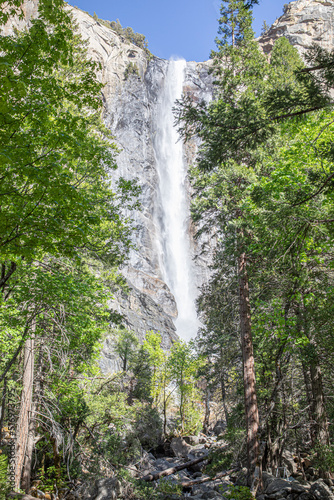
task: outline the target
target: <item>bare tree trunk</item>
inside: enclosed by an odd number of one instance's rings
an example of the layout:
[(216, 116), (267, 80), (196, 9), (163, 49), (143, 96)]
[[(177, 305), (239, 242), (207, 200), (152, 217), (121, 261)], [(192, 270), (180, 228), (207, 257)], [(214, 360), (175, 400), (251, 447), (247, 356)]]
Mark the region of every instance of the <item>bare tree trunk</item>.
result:
[(32, 410), (31, 412), (32, 416), (29, 422), (28, 435), (26, 448), (24, 465), (23, 469), (21, 485), (22, 489), (27, 493), (29, 492), (31, 485), (31, 479), (32, 459), (35, 442), (36, 422), (33, 416), (36, 410), (36, 402), (34, 401), (32, 406)]
[(32, 408), (32, 399), (34, 375), (34, 336), (26, 340), (24, 350), (23, 384), (21, 398), (20, 410), (17, 427), (16, 463), (15, 466), (15, 482), (14, 487), (16, 491), (20, 488), (21, 478), (24, 463), (27, 444), (28, 440), (30, 416)]
[(26, 448), (25, 459), (22, 477), (22, 489), (27, 492), (30, 490), (31, 484), (31, 475), (33, 452), (36, 441), (36, 419), (35, 417), (40, 400), (41, 396), (42, 380), (42, 366), (43, 346), (41, 346), (38, 358), (36, 372), (35, 383), (35, 387), (33, 393), (33, 397), (29, 426), (27, 444)]
[[(255, 373), (251, 325), (251, 317), (249, 297), (249, 286), (246, 265), (246, 257), (245, 253), (241, 253), (238, 259), (239, 289), (240, 325), (243, 362), (244, 384), (245, 415), (246, 419), (247, 437), (248, 467), (250, 477), (255, 477), (259, 468), (259, 443), (258, 439), (259, 419), (257, 400), (256, 394)], [(252, 485), (252, 491), (256, 490), (256, 486)], [(258, 478), (257, 485), (262, 479)]]
[(180, 381), (180, 400), (179, 411), (181, 422), (181, 430), (183, 436), (184, 428), (184, 402), (183, 383), (183, 371), (181, 368)]
[(210, 408), (211, 396), (211, 392), (208, 382), (206, 387), (205, 402), (205, 414), (203, 424), (203, 432), (206, 434), (208, 432), (210, 421)]
[(226, 402), (226, 394), (225, 379), (225, 375), (224, 370), (222, 370), (220, 379), (221, 387), (221, 393), (223, 406), (224, 410), (226, 425), (228, 425), (229, 419), (229, 417)]
[(312, 394), (312, 413), (313, 421), (311, 427), (311, 436), (313, 444), (329, 445), (329, 438), (327, 418), (325, 407), (321, 369), (320, 368), (318, 355), (315, 351), (311, 360), (310, 367)]
[(167, 401), (164, 392), (163, 409), (163, 435), (165, 439), (167, 435)]

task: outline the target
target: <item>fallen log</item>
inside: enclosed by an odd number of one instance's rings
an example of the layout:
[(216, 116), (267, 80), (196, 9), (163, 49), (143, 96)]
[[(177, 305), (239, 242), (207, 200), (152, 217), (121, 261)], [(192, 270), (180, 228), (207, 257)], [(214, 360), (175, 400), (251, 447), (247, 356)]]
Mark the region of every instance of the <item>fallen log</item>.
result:
[(7, 498), (11, 498), (17, 500), (37, 500), (36, 497), (32, 497), (31, 495), (27, 494), (22, 494), (15, 492), (11, 491), (7, 496)]
[(187, 462), (184, 464), (180, 465), (167, 469), (166, 470), (153, 473), (151, 473), (141, 478), (140, 479), (147, 482), (156, 480), (166, 476), (168, 476), (172, 474), (188, 467), (190, 467), (199, 463), (205, 460), (207, 460), (207, 455), (202, 457), (201, 457), (191, 461)]
[(189, 481), (184, 481), (177, 484), (181, 485), (183, 487), (190, 487), (194, 485), (201, 484), (206, 482), (215, 481), (216, 479), (220, 479), (221, 477), (225, 477), (229, 475), (232, 471), (225, 471), (225, 472), (218, 474), (214, 477), (207, 476), (203, 478), (200, 478), (195, 480)]

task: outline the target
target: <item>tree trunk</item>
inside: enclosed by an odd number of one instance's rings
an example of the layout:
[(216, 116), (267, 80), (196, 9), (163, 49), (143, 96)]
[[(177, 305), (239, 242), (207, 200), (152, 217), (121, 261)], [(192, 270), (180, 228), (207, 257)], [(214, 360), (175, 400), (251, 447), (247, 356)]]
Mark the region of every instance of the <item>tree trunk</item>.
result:
[(318, 444), (325, 446), (329, 446), (329, 438), (327, 418), (325, 407), (322, 378), (318, 355), (315, 351), (311, 359), (310, 367), (312, 394), (312, 415), (313, 419), (311, 427), (311, 436), (313, 445)]
[[(300, 356), (302, 368), (304, 382), (305, 388), (306, 397), (308, 408), (308, 417), (310, 422), (312, 422), (313, 418), (312, 413), (312, 407), (313, 403), (312, 398), (312, 390), (311, 377), (309, 368), (306, 363), (302, 352), (301, 351), (301, 356)], [(311, 430), (312, 429), (307, 429), (308, 435), (309, 440), (312, 441)]]
[(20, 410), (17, 427), (16, 461), (15, 468), (15, 482), (14, 489), (18, 490), (20, 487), (22, 471), (24, 463), (27, 444), (28, 440), (30, 416), (32, 408), (32, 398), (34, 375), (34, 339), (33, 336), (26, 340), (24, 350), (23, 384), (21, 398)]
[(203, 423), (203, 431), (206, 435), (208, 432), (210, 421), (210, 408), (211, 396), (211, 392), (208, 382), (206, 387), (205, 404), (205, 415)]
[(229, 420), (228, 411), (226, 403), (226, 396), (225, 377), (224, 379), (225, 375), (224, 370), (222, 370), (220, 379), (221, 387), (221, 393), (223, 406), (224, 410), (226, 424), (228, 427)]
[(35, 387), (33, 392), (32, 405), (30, 419), (29, 424), (28, 435), (22, 479), (22, 489), (27, 492), (30, 490), (31, 484), (31, 475), (33, 454), (34, 448), (36, 441), (36, 418), (35, 416), (37, 411), (41, 396), (42, 388), (42, 370), (43, 348), (42, 344), (39, 354), (37, 364), (35, 382)]
[(246, 266), (246, 257), (245, 253), (241, 253), (238, 259), (239, 289), (240, 327), (243, 362), (244, 388), (245, 411), (247, 434), (247, 449), (249, 476), (254, 476), (256, 468), (259, 467), (259, 444), (258, 440), (259, 418), (256, 393), (255, 374), (254, 360), (251, 327), (251, 318), (249, 296), (249, 288), (247, 271)]
[(183, 436), (184, 428), (184, 402), (183, 383), (183, 372), (181, 369), (180, 380), (180, 402), (179, 411), (181, 422), (181, 430)]

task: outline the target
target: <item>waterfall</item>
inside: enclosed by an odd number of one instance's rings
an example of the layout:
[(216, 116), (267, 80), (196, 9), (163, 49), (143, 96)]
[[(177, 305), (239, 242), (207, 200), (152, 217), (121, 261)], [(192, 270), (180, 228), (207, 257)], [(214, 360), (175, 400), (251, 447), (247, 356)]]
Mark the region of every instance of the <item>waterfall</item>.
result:
[(187, 183), (187, 165), (184, 157), (183, 144), (176, 129), (173, 125), (174, 119), (172, 109), (176, 100), (181, 99), (186, 66), (185, 60), (169, 61), (160, 103), (157, 110), (156, 123), (155, 150), (159, 180), (159, 207), (156, 219), (159, 235), (158, 241), (160, 266), (162, 277), (174, 295), (178, 310), (178, 316), (175, 322), (177, 333), (183, 340), (188, 340), (197, 334), (198, 322), (195, 304), (196, 291), (195, 275), (192, 257), (190, 235), (190, 216)]

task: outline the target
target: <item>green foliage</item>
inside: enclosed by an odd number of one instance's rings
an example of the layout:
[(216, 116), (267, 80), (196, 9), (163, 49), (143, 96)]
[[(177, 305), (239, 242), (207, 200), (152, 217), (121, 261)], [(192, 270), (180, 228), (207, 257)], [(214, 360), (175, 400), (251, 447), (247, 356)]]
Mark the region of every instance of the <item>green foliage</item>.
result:
[(148, 358), (146, 349), (142, 345), (136, 354), (131, 367), (134, 377), (136, 381), (135, 386), (132, 392), (134, 398), (143, 401), (152, 402), (152, 388), (153, 384), (152, 379), (152, 372), (151, 368), (150, 359)]
[(170, 369), (171, 378), (175, 384), (179, 399), (179, 422), (181, 433), (184, 434), (195, 433), (199, 431), (201, 424), (201, 415), (199, 406), (195, 403), (199, 401), (199, 393), (196, 387), (196, 382), (200, 360), (195, 353), (191, 345), (181, 341), (173, 344), (168, 361)]
[(222, 51), (229, 46), (233, 47), (242, 43), (250, 36), (252, 38), (252, 18), (248, 8), (243, 0), (222, 0), (220, 11), (221, 16), (218, 21), (219, 23), (219, 28), (218, 33), (222, 36), (216, 40), (217, 47)]
[(170, 481), (168, 477), (161, 480), (155, 485), (131, 477), (126, 470), (123, 469), (120, 474), (127, 484), (126, 498), (136, 500), (168, 500), (182, 498), (182, 487)]
[(145, 35), (136, 32), (130, 27), (123, 28), (119, 20), (111, 21), (99, 19), (95, 12), (93, 16), (94, 20), (98, 22), (104, 26), (111, 29), (119, 35), (140, 48), (144, 50), (149, 60), (152, 56), (152, 55), (148, 48), (148, 43)]
[(237, 500), (254, 500), (254, 496), (253, 496), (248, 488), (244, 486), (229, 486), (228, 489), (227, 494), (225, 491), (224, 494), (226, 496), (230, 499)]
[[(332, 323), (328, 313), (333, 310), (333, 288), (332, 181), (334, 160), (332, 146), (333, 131), (328, 89), (333, 85), (332, 76), (326, 68), (332, 67), (332, 55), (314, 47), (309, 53), (308, 62), (321, 70), (316, 75), (312, 68), (306, 68), (293, 47), (282, 37), (276, 42), (269, 62), (260, 51), (250, 28), (251, 16), (243, 2), (232, 0), (222, 3), (220, 26), (221, 39), (217, 41), (217, 51), (212, 54), (216, 89), (215, 98), (210, 104), (200, 103), (184, 98), (178, 109), (182, 135), (187, 139), (195, 135), (201, 140), (201, 148), (190, 178), (195, 189), (191, 215), (200, 228), (198, 236), (204, 235), (217, 241), (210, 281), (203, 289), (198, 302), (204, 317), (204, 324), (199, 341), (201, 350), (213, 364), (207, 379), (213, 388), (221, 381), (236, 380), (234, 393), (230, 387), (222, 389), (222, 397), (234, 398), (224, 410), (229, 420), (235, 414), (238, 429), (243, 425), (240, 404), (242, 396), (238, 376), (243, 369), (238, 350), (238, 257), (242, 251), (247, 258), (247, 278), (249, 283), (259, 400), (263, 415), (268, 415), (269, 441), (274, 442), (282, 433), (278, 416), (282, 411), (292, 424), (300, 408), (293, 399), (296, 381), (303, 394), (298, 403), (304, 407), (318, 396), (301, 383), (322, 367), (329, 368), (329, 359), (323, 347), (332, 351), (333, 342), (328, 338)], [(317, 405), (320, 418), (326, 427), (325, 405)], [(313, 433), (319, 432), (310, 421), (306, 424)], [(227, 361), (230, 354), (233, 358), (232, 364)]]
[(212, 477), (221, 472), (230, 468), (232, 464), (233, 460), (233, 453), (227, 448), (220, 449), (216, 449), (209, 452), (208, 463), (205, 467), (205, 473), (209, 474)]
[(160, 495), (160, 499), (161, 498), (166, 500), (171, 498), (175, 499), (176, 498), (182, 498), (182, 486), (174, 483), (170, 480), (167, 480), (170, 478), (166, 478), (166, 480), (162, 480), (159, 482), (157, 490)]
[(126, 80), (132, 75), (137, 76), (138, 78), (140, 77), (139, 72), (138, 66), (134, 63), (130, 61), (127, 65), (127, 66), (124, 73), (124, 79)]
[(139, 343), (137, 335), (133, 332), (123, 328), (117, 329), (113, 329), (112, 334), (113, 339), (114, 337), (114, 349), (115, 353), (119, 356), (122, 361), (123, 365), (122, 369), (125, 373), (128, 370), (129, 366), (132, 366), (136, 357)]
[(102, 86), (95, 77), (97, 65), (85, 57), (85, 46), (73, 30), (70, 16), (62, 9), (52, 7), (55, 19), (50, 20), (50, 11), (45, 9), (44, 2), (39, 3), (39, 18), (32, 20), (30, 29), (12, 36), (2, 36), (0, 40), (0, 83), (2, 90), (0, 102), (0, 165), (4, 174), (1, 179), (2, 208), (0, 217), (1, 231), (0, 247), (2, 260), (41, 258), (44, 253), (77, 257), (79, 248), (109, 255), (110, 260), (120, 262), (129, 243), (127, 229), (121, 220), (123, 208), (127, 204), (130, 185), (122, 180), (114, 190), (109, 186), (108, 173), (116, 168), (115, 159), (116, 146), (110, 142), (110, 134), (101, 121), (102, 101), (100, 97)]
[(0, 454), (0, 500), (6, 500), (7, 493), (9, 493), (10, 485), (9, 487), (8, 480), (7, 472), (8, 470), (8, 461), (6, 456), (2, 454)]
[(317, 445), (313, 451), (312, 456), (312, 466), (316, 468), (321, 471), (334, 471), (334, 445), (327, 446), (321, 445)]

